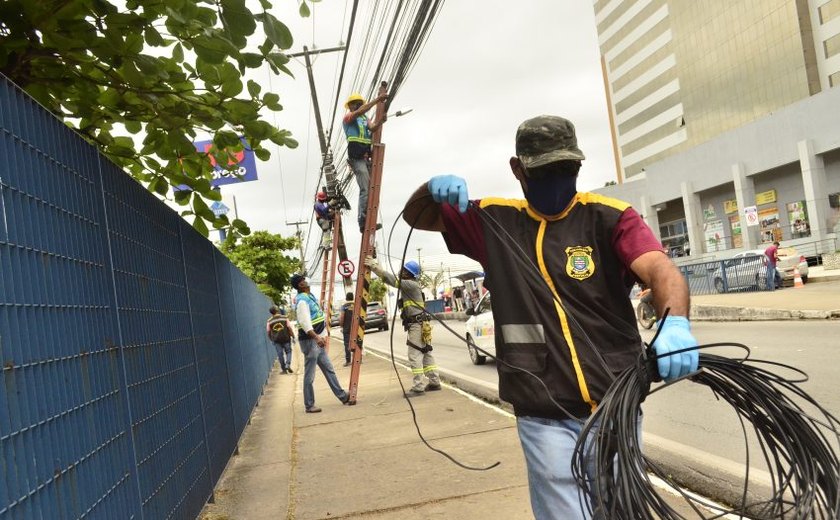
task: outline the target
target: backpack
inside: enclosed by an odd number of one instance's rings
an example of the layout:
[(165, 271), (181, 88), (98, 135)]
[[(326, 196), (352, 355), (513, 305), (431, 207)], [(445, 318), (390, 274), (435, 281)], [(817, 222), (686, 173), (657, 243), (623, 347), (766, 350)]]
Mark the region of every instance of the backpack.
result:
[(291, 333), (286, 325), (287, 319), (276, 316), (269, 319), (268, 324), (268, 336), (271, 341), (275, 343), (282, 344), (289, 343), (291, 340)]

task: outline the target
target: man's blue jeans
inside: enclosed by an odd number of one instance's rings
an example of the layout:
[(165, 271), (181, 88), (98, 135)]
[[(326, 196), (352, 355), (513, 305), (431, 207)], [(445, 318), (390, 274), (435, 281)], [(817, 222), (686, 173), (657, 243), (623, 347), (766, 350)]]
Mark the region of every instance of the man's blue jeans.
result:
[(359, 188), (358, 211), (358, 221), (360, 228), (365, 225), (366, 213), (370, 180), (370, 163), (368, 159), (363, 158), (361, 159), (348, 159), (348, 163), (355, 176)]
[[(572, 462), (575, 445), (582, 429), (582, 423), (573, 419), (559, 420), (530, 417), (517, 417), (517, 426), (519, 437), (525, 456), (528, 474), (530, 497), (533, 514), (537, 520), (573, 520), (594, 518), (585, 504), (589, 501), (579, 488), (572, 474)], [(594, 449), (586, 463), (586, 475), (591, 481), (596, 477)], [(590, 432), (590, 439), (597, 430)], [(587, 452), (590, 443), (587, 439)]]
[(766, 274), (767, 290), (773, 291), (776, 287), (776, 276), (777, 270), (776, 266), (768, 265)]
[(277, 352), (281, 370), (285, 370), (290, 368), (292, 357), (291, 341), (284, 343), (275, 343), (274, 345)]
[(307, 410), (311, 408), (315, 405), (314, 385), (315, 371), (317, 365), (320, 368), (325, 377), (330, 388), (336, 397), (343, 402), (347, 399), (347, 394), (342, 388), (338, 380), (332, 364), (325, 350), (317, 345), (314, 339), (299, 339), (300, 347), (305, 359), (303, 391), (304, 395), (304, 405)]

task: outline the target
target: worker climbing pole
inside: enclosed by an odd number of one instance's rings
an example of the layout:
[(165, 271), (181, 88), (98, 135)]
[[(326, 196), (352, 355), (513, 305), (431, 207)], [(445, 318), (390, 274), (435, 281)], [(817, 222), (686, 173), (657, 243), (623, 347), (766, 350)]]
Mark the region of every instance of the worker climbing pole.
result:
[[(348, 404), (352, 405), (356, 403), (364, 340), (366, 314), (371, 278), (371, 271), (363, 264), (366, 256), (376, 256), (374, 243), (379, 209), (379, 199), (384, 157), (384, 145), (381, 141), (382, 125), (380, 124), (372, 131), (371, 156), (371, 167), (367, 206), (359, 257), (357, 279), (353, 312), (354, 319), (351, 325), (350, 334), (350, 346), (352, 354), (350, 381), (348, 387), (349, 399)], [(381, 82), (378, 94), (379, 100), (376, 106), (377, 114), (384, 114), (385, 109), (385, 96), (387, 92), (387, 83)]]

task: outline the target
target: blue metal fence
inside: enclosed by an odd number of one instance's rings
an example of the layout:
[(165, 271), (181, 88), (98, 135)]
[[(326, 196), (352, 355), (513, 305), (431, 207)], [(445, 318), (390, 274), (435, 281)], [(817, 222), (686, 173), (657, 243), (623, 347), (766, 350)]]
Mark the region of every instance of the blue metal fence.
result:
[(274, 353), (263, 332), (269, 300), (209, 242), (171, 210), (3, 77), (0, 89), (0, 209), (0, 519), (156, 519), (197, 517), (232, 454), (269, 373)]
[(686, 278), (689, 286), (690, 294), (695, 295), (722, 293), (740, 291), (759, 291), (767, 289), (767, 269), (763, 256), (752, 256), (722, 260), (681, 265), (679, 269)]

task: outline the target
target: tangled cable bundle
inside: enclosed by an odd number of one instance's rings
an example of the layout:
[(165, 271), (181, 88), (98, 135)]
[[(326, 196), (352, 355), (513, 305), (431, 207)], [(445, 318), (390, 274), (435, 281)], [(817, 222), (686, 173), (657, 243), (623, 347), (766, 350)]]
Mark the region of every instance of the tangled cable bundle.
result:
[[(746, 422), (752, 426), (761, 447), (761, 452), (772, 478), (772, 495), (759, 502), (748, 503), (749, 473), (745, 475), (741, 502), (729, 509), (675, 489), (697, 513), (699, 518), (717, 518), (728, 513), (755, 519), (840, 519), (840, 460), (831, 442), (840, 442), (837, 418), (823, 408), (798, 385), (808, 379), (804, 372), (789, 366), (765, 360), (733, 359), (706, 353), (700, 353), (700, 371), (690, 377), (693, 382), (709, 387), (717, 398), (731, 405), (738, 415), (746, 438)], [(642, 454), (639, 435), (640, 406), (650, 392), (651, 381), (658, 378), (654, 356), (634, 367), (628, 368), (617, 377), (596, 411), (584, 427), (573, 458), (573, 471), (579, 485), (590, 498), (590, 509), (599, 511), (604, 518), (625, 519), (676, 519), (685, 517), (670, 507), (654, 489), (649, 472), (670, 483), (668, 475)], [(786, 378), (768, 369), (770, 365), (792, 371), (801, 377), (794, 379)], [(698, 348), (734, 346), (750, 351), (746, 346), (738, 344), (708, 344)], [(586, 473), (587, 459), (594, 453), (594, 475)], [(811, 416), (800, 404), (812, 407), (820, 417)]]

